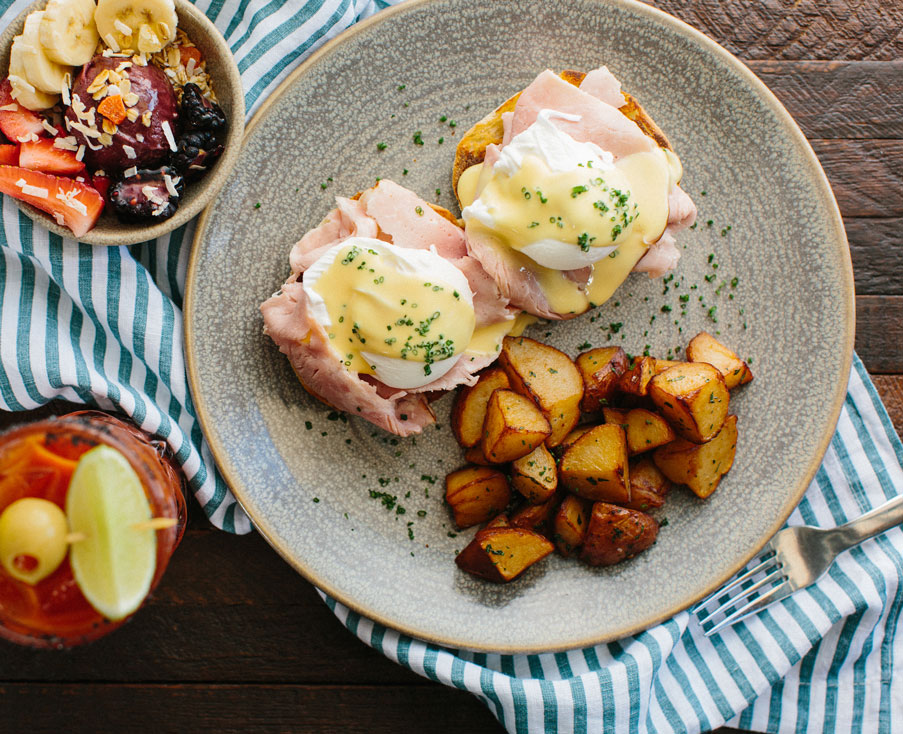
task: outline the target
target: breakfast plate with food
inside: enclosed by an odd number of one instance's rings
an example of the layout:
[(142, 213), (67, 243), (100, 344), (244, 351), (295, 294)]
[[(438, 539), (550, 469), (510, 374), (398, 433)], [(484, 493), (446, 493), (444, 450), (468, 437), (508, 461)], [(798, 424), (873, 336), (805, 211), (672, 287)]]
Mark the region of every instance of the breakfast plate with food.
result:
[(222, 473), (258, 529), (284, 558), (318, 587), (367, 617), (414, 636), (459, 648), (513, 652), (565, 649), (635, 633), (691, 605), (741, 568), (782, 524), (816, 473), (841, 408), (853, 349), (853, 285), (848, 249), (834, 198), (813, 153), (786, 111), (741, 63), (701, 34), (659, 11), (631, 1), (479, 4), (467, 0), (412, 0), (360, 24), (322, 48), (288, 78), (251, 121), (236, 168), (198, 225), (185, 302), (186, 358), (198, 415)]

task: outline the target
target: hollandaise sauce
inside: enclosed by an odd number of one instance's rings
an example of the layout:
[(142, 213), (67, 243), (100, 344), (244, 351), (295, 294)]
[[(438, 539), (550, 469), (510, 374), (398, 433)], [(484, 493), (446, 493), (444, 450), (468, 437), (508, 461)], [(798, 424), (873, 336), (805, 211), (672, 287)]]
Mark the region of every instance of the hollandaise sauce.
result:
[[(672, 152), (657, 148), (628, 155), (617, 160), (591, 143), (579, 143), (552, 125), (542, 114), (537, 123), (506, 145), (493, 169), (487, 172), (481, 163), (464, 171), (457, 185), (469, 234), (479, 233), (512, 268), (530, 271), (539, 284), (552, 310), (558, 313), (580, 313), (607, 300), (647, 250), (662, 235), (668, 222), (668, 193), (680, 177), (680, 162)], [(591, 267), (591, 275), (585, 288), (567, 276), (565, 272)], [(519, 145), (522, 134), (526, 142)]]
[(389, 386), (404, 388), (418, 387), (427, 384), (447, 372), (468, 348), (474, 336), (475, 316), (470, 287), (464, 274), (447, 260), (432, 251), (401, 248), (371, 238), (351, 238), (332, 248), (305, 272), (303, 281), (314, 315), (328, 334), (331, 345), (349, 370), (363, 374), (371, 374)]

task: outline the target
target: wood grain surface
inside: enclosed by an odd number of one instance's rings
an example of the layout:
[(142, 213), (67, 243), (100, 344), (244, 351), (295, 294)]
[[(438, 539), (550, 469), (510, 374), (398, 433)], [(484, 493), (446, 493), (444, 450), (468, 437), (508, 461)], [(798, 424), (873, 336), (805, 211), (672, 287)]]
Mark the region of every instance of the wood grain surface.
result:
[[(189, 529), (158, 591), (132, 623), (92, 646), (63, 653), (37, 652), (4, 644), (0, 656), (0, 732), (224, 732), (436, 732), (477, 733), (502, 731), (487, 709), (471, 695), (424, 680), (369, 649), (341, 626), (313, 589), (256, 536), (235, 537), (213, 530), (195, 503), (191, 504)], [(903, 432), (903, 98), (903, 2), (886, 0), (658, 0), (653, 4), (703, 31), (744, 60), (791, 112), (810, 141), (832, 185), (846, 225), (854, 267), (857, 295), (857, 346), (898, 432)], [(23, 416), (0, 415), (0, 428)], [(44, 411), (63, 412), (67, 406), (55, 405)]]

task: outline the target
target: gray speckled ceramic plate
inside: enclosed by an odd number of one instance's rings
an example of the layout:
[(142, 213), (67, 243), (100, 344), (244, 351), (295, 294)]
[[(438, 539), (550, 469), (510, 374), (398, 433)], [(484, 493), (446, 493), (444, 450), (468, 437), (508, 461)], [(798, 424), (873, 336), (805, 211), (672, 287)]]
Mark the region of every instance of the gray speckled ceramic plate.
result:
[[(743, 65), (709, 39), (665, 14), (635, 2), (584, 0), (549, 2), (412, 0), (355, 27), (320, 50), (282, 85), (252, 121), (235, 171), (198, 226), (185, 303), (186, 345), (191, 383), (202, 424), (225, 477), (267, 540), (307, 578), (357, 611), (407, 633), (455, 647), (501, 651), (557, 650), (625, 636), (676, 613), (722, 583), (757, 551), (790, 513), (817, 470), (839, 414), (851, 360), (854, 324), (852, 270), (839, 212), (817, 160), (785, 110)], [(458, 134), (545, 69), (589, 69), (606, 63), (666, 131), (684, 162), (684, 186), (700, 205), (700, 227), (679, 237), (683, 255), (677, 277), (669, 283), (634, 274), (605, 306), (570, 322), (532, 327), (531, 332), (574, 355), (582, 343), (621, 344), (629, 351), (665, 355), (701, 329), (720, 330), (724, 341), (752, 360), (757, 379), (737, 394), (732, 405), (741, 422), (736, 466), (708, 502), (675, 490), (661, 514), (669, 520), (652, 550), (611, 569), (593, 569), (554, 556), (503, 588), (458, 572), (452, 560), (474, 531), (455, 534), (442, 498), (444, 473), (463, 463), (448, 429), (450, 395), (437, 402), (439, 424), (417, 439), (394, 439), (356, 418), (342, 420), (304, 393), (286, 361), (263, 334), (258, 305), (285, 280), (290, 245), (325, 215), (335, 194), (349, 195), (373, 184), (377, 176), (392, 178), (453, 209), (449, 175)], [(405, 515), (370, 495), (384, 492), (397, 497)], [(690, 297), (681, 317), (681, 295)]]

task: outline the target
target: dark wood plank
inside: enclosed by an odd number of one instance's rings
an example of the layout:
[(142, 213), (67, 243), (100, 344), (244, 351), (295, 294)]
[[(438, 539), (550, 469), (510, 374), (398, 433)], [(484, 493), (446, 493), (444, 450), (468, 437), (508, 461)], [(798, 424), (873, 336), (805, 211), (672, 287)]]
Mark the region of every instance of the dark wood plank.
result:
[(859, 218), (845, 219), (845, 226), (850, 247), (857, 295), (903, 295), (903, 232), (903, 218), (896, 217), (887, 219), (871, 218)]
[(504, 731), (488, 710), (472, 694), (438, 685), (413, 687), (392, 685), (359, 687), (341, 685), (311, 686), (295, 684), (273, 685), (190, 685), (52, 684), (36, 683), (0, 685), (0, 714), (3, 732), (28, 732), (32, 734), (71, 732), (152, 732), (156, 734), (181, 734), (204, 731), (231, 734), (282, 732), (313, 734), (395, 734), (402, 732), (497, 734)]
[(872, 375), (872, 379), (895, 428), (898, 435), (903, 436), (903, 375)]
[(856, 337), (856, 348), (866, 367), (870, 372), (881, 373), (903, 373), (903, 309), (903, 296), (866, 296), (857, 296), (856, 309), (857, 318)]
[(799, 62), (777, 61), (749, 61), (748, 65), (782, 102), (809, 138), (903, 138), (903, 61), (873, 62), (803, 61)]
[(810, 142), (828, 177), (842, 213), (846, 217), (898, 217), (903, 215), (903, 140), (878, 140), (812, 139)]
[(903, 57), (903, 35), (899, 32), (903, 21), (903, 6), (892, 0), (824, 0), (804, 2), (789, 0), (763, 0), (756, 2), (744, 0), (655, 0), (651, 4), (674, 15), (707, 34), (739, 56), (751, 59), (860, 59), (891, 60)]
[(122, 681), (232, 681), (320, 683), (328, 682), (421, 684), (426, 681), (364, 645), (338, 621), (313, 588), (285, 562), (256, 534), (238, 537), (217, 531), (188, 531), (156, 593), (128, 625), (96, 643), (61, 654), (5, 645), (0, 660), (0, 681), (46, 680), (65, 681), (94, 681), (114, 679)]

